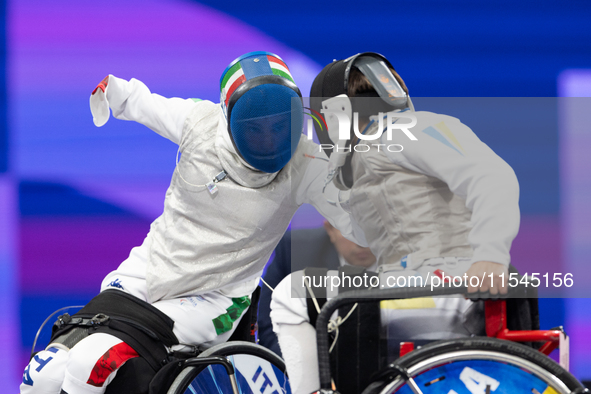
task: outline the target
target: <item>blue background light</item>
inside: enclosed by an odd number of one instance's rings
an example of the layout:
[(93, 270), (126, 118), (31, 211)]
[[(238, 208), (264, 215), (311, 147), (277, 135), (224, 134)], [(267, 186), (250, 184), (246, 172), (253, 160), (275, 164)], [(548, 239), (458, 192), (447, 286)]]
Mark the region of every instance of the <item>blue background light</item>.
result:
[[(126, 258), (131, 248), (142, 242), (152, 220), (161, 213), (163, 197), (175, 164), (176, 145), (138, 124), (111, 119), (102, 129), (93, 126), (87, 100), (94, 86), (109, 72), (126, 79), (137, 77), (162, 96), (219, 100), (219, 75), (234, 58), (252, 50), (276, 52), (288, 64), (305, 97), (314, 77), (326, 63), (368, 50), (383, 53), (394, 65), (415, 97), (555, 97), (562, 93), (561, 86), (587, 75), (578, 69), (591, 69), (591, 3), (580, 1), (499, 1), (491, 2), (422, 0), (411, 2), (373, 1), (342, 1), (258, 2), (248, 7), (243, 1), (137, 0), (108, 0), (103, 2), (11, 0), (0, 3), (0, 190), (0, 300), (0, 347), (5, 352), (0, 361), (0, 379), (14, 389), (18, 384), (36, 328), (50, 312), (62, 306), (87, 302), (99, 289), (101, 278)], [(567, 268), (563, 200), (566, 178), (584, 167), (569, 167), (565, 176), (562, 158), (570, 154), (561, 150), (561, 113), (553, 103), (543, 100), (527, 116), (535, 117), (535, 130), (525, 118), (519, 135), (502, 127), (480, 126), (474, 131), (514, 167), (521, 184), (522, 227), (512, 250), (515, 265), (528, 267), (545, 266)], [(567, 299), (540, 300), (543, 329), (571, 322), (574, 331), (572, 369), (579, 378), (588, 378), (591, 324), (588, 304), (580, 300), (571, 308)], [(303, 227), (316, 225), (318, 219), (305, 207)], [(501, 113), (503, 100), (495, 100)], [(471, 125), (470, 115), (461, 119)]]

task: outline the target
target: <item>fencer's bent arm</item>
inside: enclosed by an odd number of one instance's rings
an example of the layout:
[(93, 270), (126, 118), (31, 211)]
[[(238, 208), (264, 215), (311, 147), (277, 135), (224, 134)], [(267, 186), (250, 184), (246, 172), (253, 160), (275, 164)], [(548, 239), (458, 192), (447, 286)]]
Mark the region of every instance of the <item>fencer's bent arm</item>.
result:
[(110, 107), (114, 117), (119, 119), (135, 121), (146, 126), (162, 136), (178, 144), (182, 137), (183, 125), (190, 111), (197, 105), (193, 99), (167, 98), (151, 92), (147, 86), (137, 79), (125, 80), (109, 74), (108, 83), (104, 93), (99, 89), (90, 97), (90, 105), (96, 126), (101, 126), (108, 120)]
[[(519, 199), (519, 185), (513, 169), (474, 134), (471, 129), (453, 117), (437, 115), (437, 122), (444, 121), (446, 126), (451, 130), (459, 143), (457, 151), (424, 133), (416, 132), (418, 140), (405, 143), (403, 153), (386, 153), (392, 162), (414, 171), (435, 177), (445, 182), (453, 193), (465, 199), (466, 205), (472, 212), (471, 221), (472, 227), (468, 239), (474, 251), (473, 261), (489, 261), (508, 265), (510, 261), (509, 251), (513, 240), (517, 234), (520, 222)], [(417, 129), (425, 129), (427, 125), (419, 126)]]
[[(350, 214), (345, 211), (340, 207), (335, 205), (328, 200), (336, 199), (323, 192), (326, 179), (328, 172), (328, 162), (321, 159), (327, 159), (325, 153), (320, 150), (317, 144), (310, 141), (301, 140), (296, 154), (301, 155), (301, 157), (294, 157), (294, 159), (305, 162), (300, 165), (295, 167), (295, 171), (302, 171), (293, 178), (298, 179), (294, 182), (295, 190), (295, 198), (297, 206), (306, 203), (311, 204), (325, 218), (348, 239), (362, 246), (367, 246), (367, 242), (364, 234), (360, 227), (355, 223)], [(326, 189), (334, 188), (332, 181)], [(317, 158), (303, 157), (304, 153)]]

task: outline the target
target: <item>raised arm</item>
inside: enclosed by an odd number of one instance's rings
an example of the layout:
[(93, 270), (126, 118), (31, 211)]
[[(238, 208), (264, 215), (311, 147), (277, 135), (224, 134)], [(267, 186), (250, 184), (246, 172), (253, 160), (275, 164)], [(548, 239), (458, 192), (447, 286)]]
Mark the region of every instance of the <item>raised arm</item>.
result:
[(194, 99), (167, 98), (151, 92), (146, 85), (134, 78), (128, 81), (109, 75), (95, 88), (90, 97), (90, 106), (95, 125), (99, 127), (104, 125), (109, 119), (109, 108), (112, 112), (114, 117), (119, 119), (135, 121), (146, 126), (162, 136), (178, 144), (181, 139), (184, 122), (190, 112), (196, 104)]

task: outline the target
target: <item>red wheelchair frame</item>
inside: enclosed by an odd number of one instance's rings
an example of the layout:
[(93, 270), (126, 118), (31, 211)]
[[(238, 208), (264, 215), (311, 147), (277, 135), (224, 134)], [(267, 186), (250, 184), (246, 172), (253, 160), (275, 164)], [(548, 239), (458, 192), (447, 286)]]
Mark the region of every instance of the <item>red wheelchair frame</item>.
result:
[(507, 311), (506, 300), (485, 300), (485, 316), (486, 332), (487, 336), (516, 342), (545, 342), (538, 350), (544, 354), (548, 355), (559, 346), (560, 336), (565, 335), (563, 331), (558, 329), (544, 330), (509, 330), (507, 327)]
[[(517, 342), (545, 342), (538, 350), (545, 355), (550, 355), (553, 351), (559, 347), (560, 337), (566, 334), (561, 329), (539, 330), (509, 330), (507, 327), (507, 311), (506, 300), (485, 300), (485, 317), (486, 335), (489, 337)], [(400, 349), (400, 358), (414, 349), (414, 344), (411, 342), (402, 342)]]

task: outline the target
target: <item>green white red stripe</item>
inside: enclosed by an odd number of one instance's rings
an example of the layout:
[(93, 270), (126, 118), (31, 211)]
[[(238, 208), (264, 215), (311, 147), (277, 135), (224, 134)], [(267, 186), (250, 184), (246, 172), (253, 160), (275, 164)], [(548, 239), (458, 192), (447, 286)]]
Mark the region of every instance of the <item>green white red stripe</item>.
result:
[(224, 77), (221, 84), (221, 99), (223, 103), (227, 106), (229, 98), (239, 85), (246, 81), (244, 73), (240, 65), (240, 62), (236, 62), (228, 71)]
[[(231, 67), (227, 71), (221, 82), (221, 102), (227, 107), (230, 97), (239, 86), (247, 80), (241, 65), (241, 61), (238, 61)], [(273, 74), (287, 79), (294, 83), (295, 82), (286, 64), (280, 59), (271, 55), (266, 55), (270, 67)]]
[(267, 55), (267, 58), (271, 67), (273, 74), (283, 77), (289, 80), (294, 83), (295, 83), (291, 74), (286, 64), (281, 60), (279, 58)]

